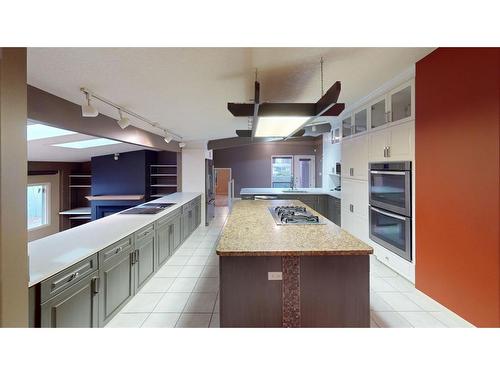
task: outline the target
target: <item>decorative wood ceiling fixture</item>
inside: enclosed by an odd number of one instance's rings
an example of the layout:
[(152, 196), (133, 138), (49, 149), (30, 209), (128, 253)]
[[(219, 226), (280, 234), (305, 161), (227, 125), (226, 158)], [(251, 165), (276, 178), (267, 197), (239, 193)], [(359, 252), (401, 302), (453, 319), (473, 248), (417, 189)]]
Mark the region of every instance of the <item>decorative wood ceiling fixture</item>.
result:
[(252, 126), (251, 130), (237, 130), (236, 133), (239, 137), (249, 137), (253, 140), (256, 134), (259, 118), (268, 117), (283, 118), (283, 122), (292, 117), (304, 118), (304, 123), (282, 138), (287, 139), (291, 137), (301, 136), (305, 133), (303, 128), (311, 123), (320, 116), (338, 116), (345, 108), (345, 103), (337, 103), (341, 88), (341, 81), (337, 81), (323, 94), (323, 60), (321, 60), (321, 81), (322, 97), (315, 103), (278, 103), (260, 102), (260, 84), (257, 80), (257, 72), (254, 84), (254, 99), (253, 103), (228, 103), (226, 108), (236, 117), (252, 117)]

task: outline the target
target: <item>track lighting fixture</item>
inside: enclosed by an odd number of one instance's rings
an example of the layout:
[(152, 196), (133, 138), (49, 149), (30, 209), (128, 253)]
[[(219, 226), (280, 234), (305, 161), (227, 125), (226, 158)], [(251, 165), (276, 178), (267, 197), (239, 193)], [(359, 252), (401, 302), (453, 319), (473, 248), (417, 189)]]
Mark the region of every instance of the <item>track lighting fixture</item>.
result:
[(184, 148), (186, 145), (186, 143), (180, 142), (179, 145), (180, 148)]
[(130, 125), (130, 119), (127, 117), (123, 117), (122, 111), (120, 107), (118, 110), (119, 111), (119, 115), (120, 119), (117, 122), (121, 129), (124, 129)]
[(99, 113), (98, 112), (95, 108), (91, 105), (90, 100), (92, 96), (90, 92), (85, 92), (86, 98), (86, 103), (82, 105), (82, 116), (85, 117), (97, 117)]
[(158, 122), (154, 122), (115, 103), (101, 96), (100, 96), (86, 88), (83, 87), (79, 89), (85, 94), (86, 100), (86, 104), (82, 105), (82, 113), (83, 117), (96, 117), (99, 113), (90, 103), (90, 99), (95, 99), (117, 109), (119, 114), (119, 120), (117, 120), (118, 125), (123, 129), (131, 125), (130, 117), (124, 117), (123, 113), (127, 114), (155, 128), (163, 130), (165, 133), (164, 139), (167, 144), (174, 139), (178, 141), (182, 141), (182, 137), (169, 130), (162, 128)]
[(170, 143), (172, 141), (173, 137), (169, 132), (165, 131), (165, 135), (164, 139), (166, 143)]

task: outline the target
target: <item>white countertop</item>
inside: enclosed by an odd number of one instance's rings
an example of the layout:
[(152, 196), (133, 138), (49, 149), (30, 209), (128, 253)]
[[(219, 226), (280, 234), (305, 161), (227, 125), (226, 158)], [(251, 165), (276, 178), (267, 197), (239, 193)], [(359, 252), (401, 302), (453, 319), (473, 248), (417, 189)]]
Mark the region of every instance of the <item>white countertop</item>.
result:
[(50, 236), (28, 243), (29, 269), (29, 283), (30, 287), (99, 251), (166, 215), (200, 195), (200, 193), (177, 192), (150, 202), (177, 203), (157, 214), (139, 215), (130, 214), (126, 215), (114, 214)]
[(78, 207), (80, 208), (76, 208), (64, 211), (59, 212), (60, 215), (90, 215), (91, 213), (91, 207)]
[(341, 191), (332, 191), (327, 189), (321, 188), (297, 188), (298, 191), (286, 192), (287, 188), (242, 188), (240, 191), (240, 195), (276, 195), (284, 195), (288, 194), (293, 195), (318, 195), (322, 194), (329, 195), (336, 198), (341, 199)]

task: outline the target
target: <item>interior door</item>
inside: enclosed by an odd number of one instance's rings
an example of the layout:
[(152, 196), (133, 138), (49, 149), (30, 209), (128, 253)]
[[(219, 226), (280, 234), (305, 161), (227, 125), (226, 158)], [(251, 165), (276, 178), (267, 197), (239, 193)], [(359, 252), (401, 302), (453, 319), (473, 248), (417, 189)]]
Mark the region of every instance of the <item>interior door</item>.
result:
[(215, 168), (215, 172), (216, 178), (215, 176), (216, 190), (216, 195), (228, 195), (228, 184), (231, 178), (231, 168)]
[(315, 187), (315, 155), (294, 155), (294, 187), (299, 188), (311, 188)]

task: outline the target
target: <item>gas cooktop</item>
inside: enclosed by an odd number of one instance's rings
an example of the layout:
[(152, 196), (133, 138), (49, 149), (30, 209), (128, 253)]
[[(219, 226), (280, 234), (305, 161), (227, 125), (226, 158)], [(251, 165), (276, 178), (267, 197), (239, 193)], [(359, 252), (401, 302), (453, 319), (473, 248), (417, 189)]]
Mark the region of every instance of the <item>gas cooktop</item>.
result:
[(274, 207), (270, 207), (268, 208), (275, 221), (277, 225), (302, 224), (325, 224), (324, 220), (320, 216), (314, 215), (305, 208), (307, 207), (299, 206), (276, 206)]

